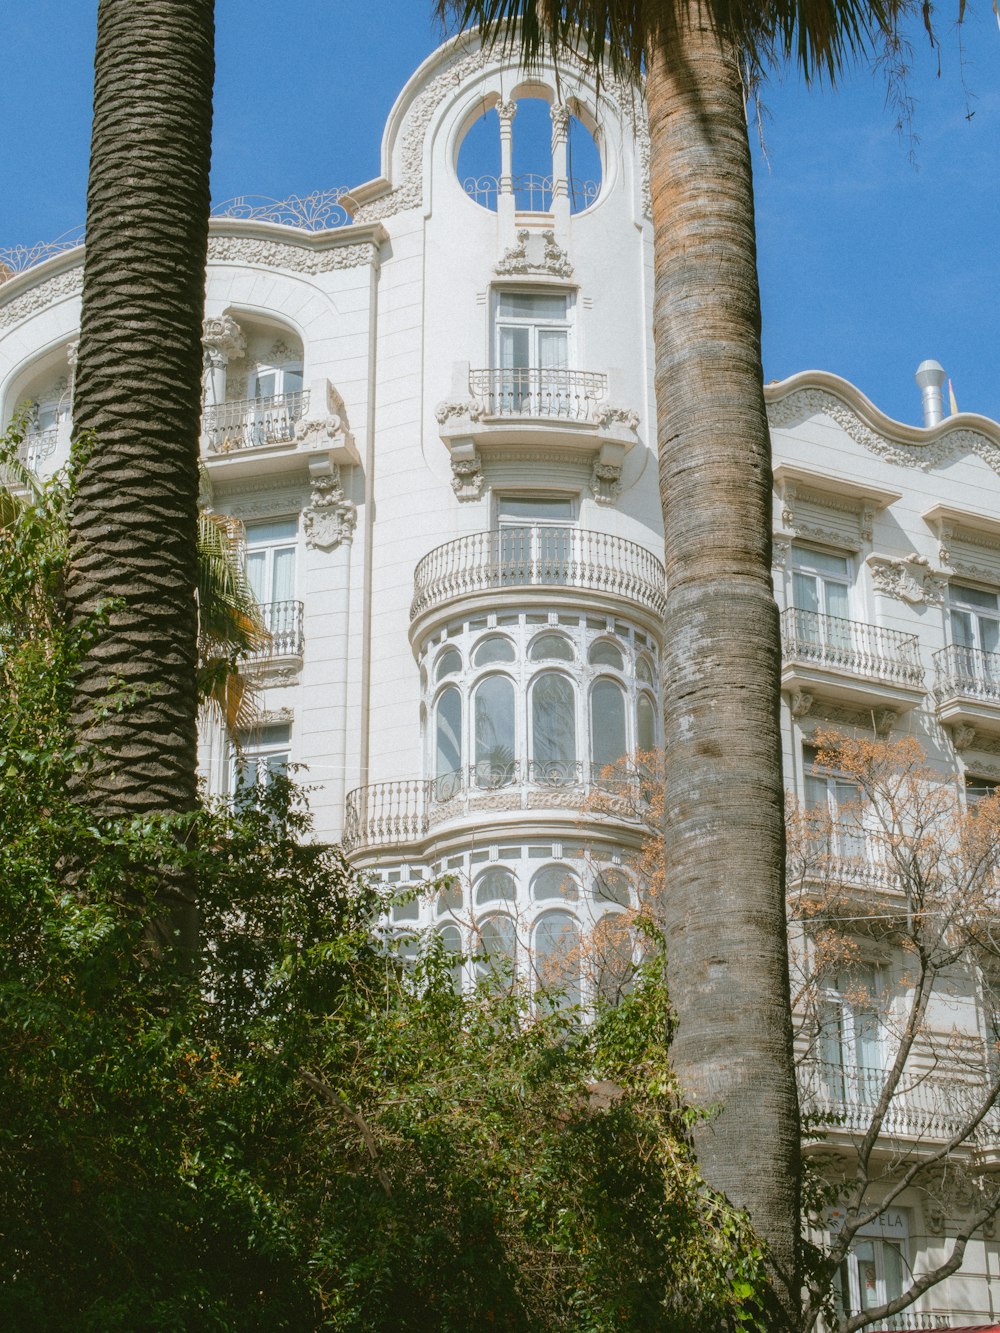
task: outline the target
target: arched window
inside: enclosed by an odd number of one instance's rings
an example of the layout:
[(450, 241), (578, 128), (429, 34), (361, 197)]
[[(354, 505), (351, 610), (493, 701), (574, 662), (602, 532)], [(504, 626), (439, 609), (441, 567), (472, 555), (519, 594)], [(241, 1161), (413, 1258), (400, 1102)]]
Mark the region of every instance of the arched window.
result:
[(637, 750), (642, 751), (650, 751), (656, 749), (656, 737), (657, 733), (655, 709), (652, 697), (643, 691), (637, 699), (636, 730)]
[(600, 770), (619, 761), (627, 753), (626, 700), (624, 689), (615, 681), (604, 678), (595, 681), (591, 691), (591, 755), (594, 768)]
[(460, 771), (462, 762), (461, 732), (462, 728), (462, 708), (461, 695), (456, 687), (448, 687), (439, 696), (435, 712), (435, 775), (439, 785), (439, 798), (443, 798), (441, 784)]
[(624, 659), (621, 650), (613, 643), (606, 640), (599, 640), (591, 646), (589, 654), (589, 661), (591, 665), (609, 666), (618, 670), (624, 670)]
[(451, 911), (460, 911), (463, 906), (463, 894), (460, 880), (454, 879), (450, 885), (439, 893), (436, 903), (436, 910), (439, 915)]
[(593, 971), (593, 984), (597, 997), (606, 1004), (616, 1005), (632, 988), (635, 969), (632, 932), (626, 920), (620, 914), (614, 913), (605, 916), (597, 923), (592, 933), (590, 955)]
[(482, 873), (476, 883), (475, 892), (475, 903), (480, 906), (496, 902), (514, 902), (516, 898), (516, 886), (514, 877), (510, 871), (502, 867), (491, 867)]
[(445, 925), (439, 929), (439, 933), (445, 953), (453, 960), (449, 969), (455, 990), (461, 989), (463, 983), (462, 942), (461, 933), (458, 927), (454, 925)]
[(514, 978), (516, 967), (516, 927), (512, 917), (502, 913), (490, 917), (481, 924), (477, 966), (477, 973), (480, 978), (490, 977), (503, 981), (509, 981)]
[(543, 633), (535, 638), (530, 645), (528, 657), (530, 661), (558, 660), (571, 662), (575, 660), (575, 652), (572, 644), (564, 635), (556, 633)]
[(654, 677), (652, 665), (646, 657), (641, 656), (637, 659), (636, 666), (636, 677), (638, 681), (651, 687), (654, 685)]
[(462, 668), (462, 659), (460, 653), (454, 648), (448, 648), (443, 651), (437, 661), (435, 669), (435, 680), (440, 681), (446, 677), (461, 672)]
[(481, 667), (496, 663), (515, 661), (515, 652), (513, 644), (506, 637), (499, 635), (492, 635), (481, 640), (474, 650), (473, 659), (474, 666)]
[(513, 684), (509, 678), (502, 676), (489, 676), (478, 685), (474, 698), (475, 761), (475, 778), (478, 786), (487, 787), (501, 786), (513, 781), (515, 761), (515, 694)]
[(575, 694), (572, 682), (565, 676), (552, 672), (546, 672), (537, 677), (532, 687), (531, 704), (533, 777), (537, 781), (558, 784), (576, 781), (576, 717)]
[(576, 901), (579, 897), (578, 883), (573, 873), (564, 866), (552, 865), (543, 868), (536, 873), (531, 882), (531, 898), (537, 901), (554, 900), (565, 900)]
[(629, 881), (624, 872), (614, 867), (606, 867), (595, 876), (594, 887), (594, 900), (599, 903), (607, 903), (623, 907), (628, 907), (630, 902)]
[(544, 914), (536, 924), (533, 937), (533, 961), (537, 984), (548, 991), (556, 992), (552, 997), (552, 1003), (561, 1008), (579, 1004), (581, 995), (580, 976), (581, 964), (580, 933), (576, 920), (567, 912), (554, 911)]

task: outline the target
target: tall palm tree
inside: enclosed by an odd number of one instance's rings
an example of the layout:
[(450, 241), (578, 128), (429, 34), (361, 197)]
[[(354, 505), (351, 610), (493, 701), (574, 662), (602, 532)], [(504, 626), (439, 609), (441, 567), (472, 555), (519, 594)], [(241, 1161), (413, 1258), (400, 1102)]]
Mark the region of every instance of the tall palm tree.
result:
[(762, 377), (752, 178), (745, 106), (746, 84), (774, 58), (793, 57), (805, 74), (836, 74), (848, 57), (895, 31), (897, 0), (771, 0), (759, 7), (717, 0), (437, 0), (441, 17), (480, 24), (484, 40), (517, 48), (526, 64), (568, 45), (583, 53), (597, 71), (647, 81), (654, 246), (654, 330), (657, 424), (667, 577), (664, 672), (666, 770), (664, 919), (671, 995), (679, 1020), (672, 1055), (686, 1095), (721, 1112), (695, 1132), (701, 1166), (708, 1181), (747, 1209), (768, 1247), (774, 1275), (774, 1328), (790, 1326), (797, 1306), (800, 1156), (785, 935), (783, 793), (779, 727), (780, 638), (771, 584), (771, 466)]
[(201, 339), (207, 247), (214, 40), (213, 0), (101, 0), (98, 7), (94, 113), (87, 206), (83, 306), (74, 398), (74, 431), (96, 442), (78, 453), (78, 487), (72, 510), (67, 595), (70, 616), (80, 618), (101, 604), (110, 608), (109, 627), (83, 663), (75, 688), (74, 728), (92, 760), (79, 798), (103, 816), (183, 812), (195, 808), (196, 733), (198, 440), (203, 357)]

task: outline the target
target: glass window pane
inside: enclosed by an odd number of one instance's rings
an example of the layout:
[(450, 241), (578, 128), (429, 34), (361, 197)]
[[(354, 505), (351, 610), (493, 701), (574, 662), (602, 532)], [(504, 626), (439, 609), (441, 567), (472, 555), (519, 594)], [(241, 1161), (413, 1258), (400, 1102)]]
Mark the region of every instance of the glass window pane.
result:
[(477, 972), (480, 978), (492, 975), (499, 978), (508, 978), (512, 976), (516, 962), (516, 928), (512, 918), (504, 914), (488, 918), (481, 926), (477, 952), (481, 956), (477, 964)]
[(576, 737), (575, 698), (573, 686), (567, 678), (554, 673), (545, 673), (536, 679), (532, 692), (532, 758), (536, 763), (557, 765), (576, 761)]
[(479, 667), (498, 662), (510, 662), (515, 660), (515, 652), (513, 644), (503, 636), (491, 636), (479, 642), (474, 651), (473, 660), (475, 666)]
[(795, 572), (793, 578), (793, 599), (796, 609), (815, 613), (819, 611), (819, 596), (817, 580), (813, 576)]
[(529, 661), (549, 660), (575, 661), (575, 653), (572, 643), (562, 634), (547, 633), (538, 636), (532, 643), (529, 650)]
[(457, 689), (447, 688), (439, 698), (436, 710), (436, 739), (435, 776), (440, 777), (453, 772), (461, 767), (461, 697)]
[(495, 867), (485, 871), (476, 882), (475, 899), (477, 906), (497, 901), (505, 901), (514, 902), (516, 898), (516, 887), (514, 877), (508, 869)]
[(652, 687), (654, 683), (653, 671), (650, 662), (645, 657), (641, 657), (637, 660), (636, 667), (636, 674), (637, 680)]
[(564, 330), (543, 330), (538, 330), (538, 364), (541, 369), (565, 369), (568, 364), (568, 333)]
[(460, 653), (455, 648), (449, 648), (444, 651), (438, 659), (435, 670), (435, 680), (440, 681), (446, 676), (460, 672), (462, 668), (462, 659)]
[(438, 895), (436, 909), (439, 914), (449, 911), (460, 911), (463, 905), (463, 896), (461, 884), (457, 879), (452, 884)]
[(998, 646), (998, 640), (1000, 640), (1000, 624), (995, 620), (980, 616), (979, 621), (982, 650), (987, 653), (996, 653)]
[(498, 345), (499, 369), (525, 369), (529, 366), (530, 356), (530, 330), (525, 327), (503, 327), (498, 330)]
[(476, 780), (479, 784), (498, 785), (512, 780), (515, 755), (515, 696), (513, 684), (507, 677), (490, 676), (476, 689), (474, 712)]
[(297, 519), (285, 519), (262, 522), (246, 523), (246, 538), (248, 549), (263, 545), (287, 542), (296, 538), (298, 529)]
[(545, 519), (561, 519), (572, 520), (574, 513), (572, 498), (544, 496), (529, 496), (527, 497), (501, 497), (498, 503), (498, 517), (502, 520), (527, 520), (531, 522), (539, 522)]
[(273, 553), (273, 570), (270, 600), (278, 602), (290, 600), (294, 597), (295, 585), (295, 561), (296, 553), (294, 547), (277, 548)]
[(591, 721), (592, 763), (600, 769), (617, 762), (627, 752), (626, 717), (626, 699), (624, 689), (614, 681), (600, 679), (593, 685), (591, 693)]
[(848, 589), (846, 585), (827, 581), (824, 585), (826, 606), (825, 613), (830, 616), (845, 619), (849, 619), (849, 606)]
[(546, 866), (535, 874), (531, 884), (531, 897), (537, 901), (549, 899), (568, 899), (574, 901), (578, 900), (579, 892), (576, 879), (572, 872), (563, 866)]
[(267, 552), (263, 550), (248, 550), (246, 560), (247, 577), (257, 602), (262, 604), (269, 601), (267, 585)]
[(882, 1242), (883, 1250), (884, 1284), (885, 1283), (884, 1301), (890, 1301), (897, 1298), (902, 1294), (905, 1276), (905, 1263), (902, 1252), (902, 1248), (899, 1243), (886, 1240)]
[(838, 576), (846, 580), (850, 575), (850, 566), (847, 558), (829, 553), (804, 547), (793, 543), (792, 550), (793, 565), (797, 568), (812, 570), (822, 574)]
[(516, 318), (556, 320), (563, 320), (567, 318), (568, 298), (566, 294), (531, 293), (523, 292), (501, 292), (498, 296), (497, 309), (498, 315)]
[(629, 907), (629, 882), (627, 876), (620, 870), (608, 867), (595, 876), (594, 893), (595, 901), (614, 904), (624, 907)]
[(283, 368), (281, 378), (283, 393), (293, 393), (301, 391), (303, 384), (303, 372), (301, 366), (289, 366)]
[(641, 751), (650, 751), (656, 749), (656, 733), (655, 710), (650, 696), (640, 693), (637, 704), (637, 748)]
[(255, 377), (254, 398), (272, 397), (276, 392), (277, 380), (277, 372), (273, 370), (259, 372)]
[(592, 665), (603, 665), (612, 667), (620, 670), (624, 670), (624, 663), (623, 654), (617, 646), (605, 640), (601, 640), (592, 645), (589, 654), (589, 660)]
[(453, 956), (454, 960), (449, 970), (452, 978), (452, 985), (457, 989), (461, 988), (463, 979), (462, 952), (462, 944), (461, 933), (458, 927), (451, 925), (440, 928), (440, 934), (444, 950), (448, 954)]
[(619, 914), (610, 914), (602, 918), (594, 928), (591, 943), (595, 986), (598, 997), (609, 1005), (616, 1005), (631, 989), (635, 969), (632, 934), (627, 924)]
[(552, 912), (542, 917), (535, 927), (533, 962), (538, 983), (543, 987), (561, 992), (556, 1002), (562, 1007), (578, 1004), (580, 1000), (580, 953), (579, 930), (576, 922), (568, 913)]
[(997, 594), (958, 583), (951, 583), (950, 588), (950, 594), (951, 600), (980, 609), (998, 611), (998, 599)]

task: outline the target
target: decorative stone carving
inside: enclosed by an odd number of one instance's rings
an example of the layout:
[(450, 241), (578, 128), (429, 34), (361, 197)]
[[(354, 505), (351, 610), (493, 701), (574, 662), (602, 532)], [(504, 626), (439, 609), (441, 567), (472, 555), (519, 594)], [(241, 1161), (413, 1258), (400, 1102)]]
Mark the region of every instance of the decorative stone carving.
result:
[(885, 708), (874, 712), (873, 717), (875, 733), (878, 738), (885, 739), (890, 735), (898, 720), (898, 714), (895, 709)]
[(597, 503), (605, 505), (615, 505), (622, 491), (621, 477), (623, 468), (620, 463), (603, 462), (599, 455), (595, 460), (592, 471), (591, 484), (592, 493)]
[(558, 103), (550, 105), (550, 116), (554, 135), (565, 136), (568, 132), (571, 115), (570, 107), (562, 103)]
[(566, 252), (558, 244), (553, 230), (548, 229), (539, 233), (522, 227), (517, 232), (516, 243), (508, 247), (500, 261), (495, 266), (495, 274), (502, 276), (536, 274), (567, 278), (574, 272)]
[(868, 557), (867, 562), (871, 570), (874, 590), (883, 595), (898, 598), (911, 604), (938, 605), (942, 603), (947, 587), (947, 576), (932, 569), (927, 558), (914, 554), (903, 558), (892, 558), (873, 555)]
[(841, 427), (850, 438), (873, 454), (901, 466), (927, 471), (958, 457), (971, 453), (981, 458), (995, 472), (1000, 473), (1000, 447), (980, 432), (967, 429), (948, 429), (930, 441), (910, 444), (891, 440), (873, 429), (860, 419), (856, 412), (828, 391), (817, 389), (800, 389), (767, 406), (768, 422), (773, 429), (794, 425), (811, 416), (824, 415)]
[(75, 375), (78, 360), (79, 348), (79, 339), (75, 339), (67, 344), (66, 351), (67, 362), (71, 380)]
[(976, 737), (976, 731), (974, 727), (963, 725), (956, 725), (952, 730), (952, 738), (954, 747), (957, 752), (961, 752), (971, 747)]
[(596, 404), (591, 411), (591, 418), (598, 427), (602, 429), (612, 428), (616, 424), (624, 425), (628, 429), (634, 432), (638, 429), (640, 419), (639, 414), (636, 410), (607, 404)]
[(786, 569), (791, 553), (791, 540), (783, 536), (775, 535), (772, 542), (772, 568), (781, 571)]
[(0, 328), (8, 327), (58, 301), (81, 293), (83, 285), (82, 255), (77, 265), (31, 288), (0, 306)]
[(307, 548), (331, 551), (343, 543), (351, 544), (357, 521), (356, 507), (352, 501), (348, 500), (341, 484), (339, 466), (333, 465), (331, 474), (313, 478), (310, 505), (303, 513), (303, 526)]
[(516, 115), (517, 109), (517, 103), (515, 99), (501, 100), (496, 103), (496, 110), (501, 121), (513, 121)]
[(374, 242), (344, 245), (331, 245), (320, 250), (288, 242), (277, 242), (249, 236), (210, 235), (208, 246), (208, 261), (254, 265), (309, 274), (316, 274), (364, 266), (378, 264), (378, 248)]
[(447, 400), (440, 402), (435, 409), (435, 416), (439, 424), (443, 426), (453, 420), (467, 420), (471, 422), (481, 420), (486, 411), (486, 404), (481, 400), (473, 396), (467, 399)]
[(473, 446), (466, 450), (458, 448), (452, 450), (451, 462), (453, 476), (452, 483), (453, 489), (459, 501), (478, 500), (482, 493), (484, 483), (481, 460)]
[(246, 355), (246, 338), (239, 324), (229, 314), (203, 320), (202, 340), (205, 352), (206, 365), (213, 368), (226, 366), (230, 359), (239, 359)]
[(790, 710), (793, 717), (797, 719), (809, 715), (814, 703), (814, 696), (806, 691), (797, 690), (792, 692), (790, 700)]
[[(346, 407), (338, 391), (327, 381), (316, 381), (310, 388), (307, 414), (294, 424), (294, 439), (299, 448), (317, 455), (329, 455), (336, 451), (341, 456), (335, 461), (331, 460), (331, 465), (335, 470), (338, 462), (357, 462), (358, 456), (353, 437), (348, 425)], [(310, 461), (311, 472), (320, 473), (324, 470), (317, 456), (315, 468)]]

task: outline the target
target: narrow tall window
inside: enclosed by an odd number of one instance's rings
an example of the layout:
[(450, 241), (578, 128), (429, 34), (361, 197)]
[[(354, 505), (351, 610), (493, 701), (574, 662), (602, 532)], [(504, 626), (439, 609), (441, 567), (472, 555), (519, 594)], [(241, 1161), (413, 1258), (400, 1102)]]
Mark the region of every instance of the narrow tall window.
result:
[(616, 681), (601, 678), (595, 682), (591, 691), (591, 727), (592, 763), (597, 772), (618, 762), (627, 752), (626, 703), (625, 691)]
[(850, 650), (851, 642), (849, 597), (850, 579), (850, 564), (845, 557), (792, 544), (793, 577), (793, 602), (796, 612), (796, 635), (800, 646), (812, 645), (833, 656)]
[(458, 688), (448, 687), (439, 696), (435, 711), (435, 765), (436, 793), (438, 800), (447, 799), (458, 789), (462, 759), (462, 701)]
[(545, 913), (536, 924), (533, 939), (533, 962), (538, 986), (556, 992), (552, 999), (560, 1008), (579, 1004), (581, 996), (580, 976), (581, 966), (580, 933), (576, 920), (568, 912), (555, 911)]
[(849, 1107), (853, 1105), (870, 1106), (876, 1102), (882, 1088), (882, 1055), (877, 974), (873, 968), (858, 968), (841, 974), (821, 993), (819, 1011), (819, 1053), (822, 1081), (827, 1093), (837, 1101)]
[(531, 696), (532, 748), (533, 773), (534, 779), (556, 785), (574, 781), (576, 777), (576, 708), (574, 687), (568, 677), (552, 672), (545, 672), (534, 681)]
[(496, 326), (495, 365), (500, 373), (497, 384), (499, 401), (494, 407), (502, 414), (530, 413), (534, 415), (557, 416), (575, 415), (566, 372), (570, 363), (569, 297), (566, 293), (499, 292), (496, 297)]
[(952, 582), (949, 589), (949, 615), (955, 667), (966, 679), (966, 687), (995, 687), (1000, 678), (1000, 600), (995, 593)]
[(515, 693), (512, 681), (505, 676), (489, 676), (478, 685), (474, 698), (475, 774), (477, 786), (498, 787), (513, 781), (515, 769)]

